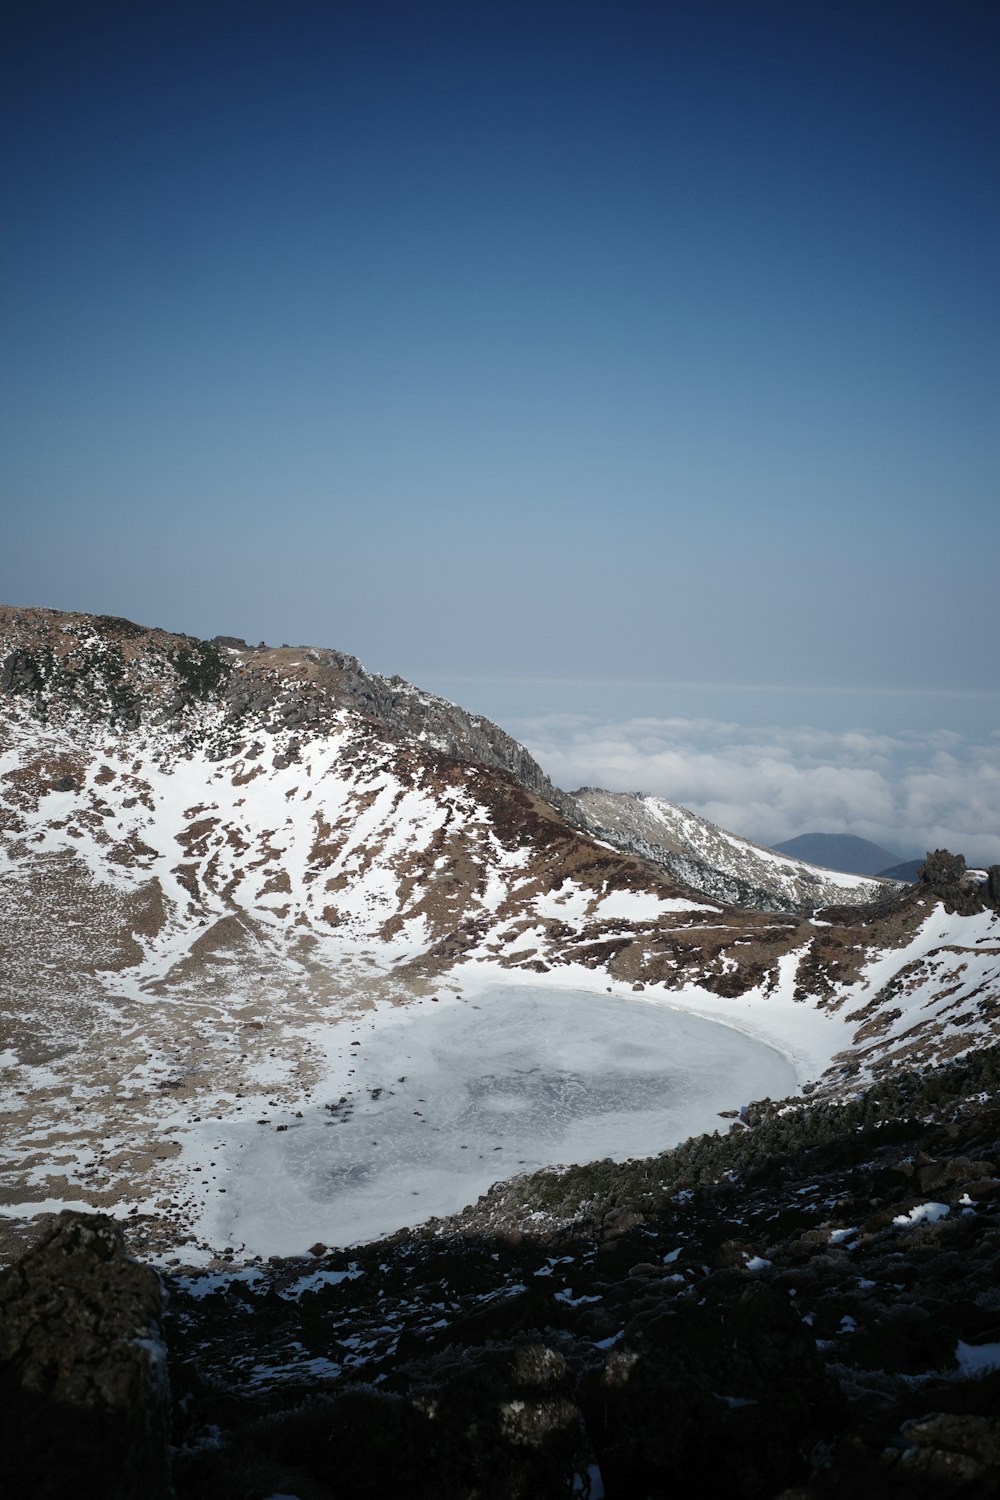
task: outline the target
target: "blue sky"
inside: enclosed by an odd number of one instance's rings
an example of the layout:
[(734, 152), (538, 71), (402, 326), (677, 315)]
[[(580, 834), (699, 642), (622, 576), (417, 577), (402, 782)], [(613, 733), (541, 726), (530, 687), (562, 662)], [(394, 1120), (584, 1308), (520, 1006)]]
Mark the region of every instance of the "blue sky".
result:
[(996, 658), (998, 306), (997, 90), (1000, 14), (992, 4), (711, 3), (504, 4), (32, 4), (14, 5), (5, 38), (0, 185), (10, 212), (1, 250), (0, 598), (115, 613), (194, 633), (335, 645), (503, 717), (584, 710), (618, 717), (685, 712), (707, 692), (713, 718), (752, 721), (773, 689), (768, 722), (802, 723), (817, 693), (828, 720), (891, 729), (894, 713), (925, 715), (921, 727), (977, 734), (1000, 703)]

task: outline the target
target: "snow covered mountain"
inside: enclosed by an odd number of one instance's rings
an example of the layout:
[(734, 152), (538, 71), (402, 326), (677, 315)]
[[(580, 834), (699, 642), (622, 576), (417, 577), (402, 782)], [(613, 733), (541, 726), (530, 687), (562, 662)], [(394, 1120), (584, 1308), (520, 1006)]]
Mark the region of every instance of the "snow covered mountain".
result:
[(886, 897), (887, 889), (885, 881), (845, 875), (760, 846), (724, 830), (684, 808), (650, 795), (616, 793), (588, 787), (573, 793), (592, 830), (624, 850), (662, 866), (674, 878), (712, 898), (737, 905), (773, 911), (808, 912), (827, 905), (862, 904)]
[(192, 640), (107, 617), (8, 609), (0, 611), (0, 1054), (4, 1124), (0, 1194), (8, 1220), (67, 1203), (126, 1213), (150, 1246), (203, 1243), (225, 1187), (220, 1152), (241, 1150), (242, 1130), (297, 1131), (310, 1110), (355, 1108), (360, 1079), (354, 1051), (395, 1005), (444, 1004), (506, 983), (671, 1005), (760, 1037), (792, 1059), (801, 1083), (835, 1091), (902, 1066), (955, 1056), (995, 1034), (1000, 1014), (1000, 884), (972, 881), (949, 866), (939, 880), (861, 907), (834, 906), (812, 915), (740, 908), (683, 884), (660, 864), (623, 852), (585, 823), (591, 811), (556, 790), (523, 749), (492, 725), (396, 679), (376, 678), (339, 653)]

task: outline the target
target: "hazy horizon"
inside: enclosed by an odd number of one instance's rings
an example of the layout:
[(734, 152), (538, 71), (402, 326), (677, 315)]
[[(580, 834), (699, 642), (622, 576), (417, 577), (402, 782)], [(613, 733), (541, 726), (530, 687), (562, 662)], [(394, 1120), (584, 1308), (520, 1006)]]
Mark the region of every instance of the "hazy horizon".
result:
[[(559, 770), (649, 777), (643, 789), (743, 815), (740, 833), (847, 817), (853, 787), (860, 826), (962, 834), (983, 849), (1000, 829), (1000, 678), (996, 666), (1000, 224), (995, 157), (1000, 11), (973, 3), (834, 5), (708, 3), (368, 4), (68, 5), (37, 0), (11, 8), (0, 71), (0, 181), (12, 212), (0, 252), (2, 320), (0, 599), (119, 615), (184, 632), (335, 646), (525, 731)], [(733, 772), (736, 742), (758, 773)]]

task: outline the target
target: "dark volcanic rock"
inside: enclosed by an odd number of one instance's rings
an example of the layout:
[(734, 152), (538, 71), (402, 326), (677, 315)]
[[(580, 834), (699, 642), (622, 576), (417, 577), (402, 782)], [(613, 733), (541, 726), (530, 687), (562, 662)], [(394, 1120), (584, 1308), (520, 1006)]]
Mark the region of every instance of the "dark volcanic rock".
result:
[(918, 871), (919, 882), (942, 900), (948, 910), (967, 915), (983, 910), (987, 905), (1000, 906), (1000, 867), (991, 866), (984, 881), (982, 875), (967, 871), (965, 857), (940, 849), (929, 853)]
[(836, 1431), (845, 1402), (821, 1362), (812, 1337), (786, 1298), (764, 1286), (751, 1286), (727, 1305), (682, 1305), (626, 1327), (624, 1339), (584, 1383), (583, 1406), (609, 1496), (718, 1493), (767, 1498), (808, 1474), (810, 1450)]
[(261, 1497), (274, 1491), (375, 1500), (397, 1494), (424, 1500), (465, 1497), (472, 1500), (544, 1500), (568, 1494), (573, 1476), (587, 1473), (589, 1453), (565, 1358), (556, 1350), (537, 1341), (454, 1350), (403, 1368), (392, 1383), (403, 1390), (357, 1385), (328, 1393), (314, 1392), (288, 1410), (267, 1412), (235, 1441), (207, 1453), (196, 1448), (179, 1460), (178, 1483), (183, 1497)]
[(527, 1500), (566, 1492), (567, 1476), (584, 1468), (585, 1441), (581, 1417), (572, 1396), (565, 1358), (555, 1348), (531, 1341), (519, 1344), (452, 1351), (421, 1372), (412, 1397), (414, 1406), (435, 1423), (435, 1447), (449, 1455), (446, 1469), (435, 1477), (455, 1494)]
[(106, 1216), (63, 1212), (48, 1235), (0, 1276), (0, 1429), (4, 1477), (10, 1493), (34, 1499), (95, 1496), (107, 1500), (154, 1500), (171, 1494), (168, 1471), (169, 1392), (165, 1349), (160, 1340), (161, 1288), (155, 1272), (126, 1258), (121, 1230)]
[(966, 863), (963, 855), (955, 855), (944, 849), (940, 849), (928, 853), (924, 862), (917, 871), (919, 879), (936, 891), (945, 892), (959, 886), (966, 872)]
[(0, 691), (17, 694), (34, 692), (41, 685), (43, 680), (34, 660), (28, 651), (18, 648), (8, 655), (0, 668)]
[(944, 1413), (932, 1413), (905, 1424), (902, 1435), (908, 1446), (888, 1456), (887, 1471), (899, 1480), (909, 1495), (919, 1496), (962, 1495), (968, 1500), (983, 1500), (1000, 1492), (1000, 1421), (995, 1416), (959, 1415)]

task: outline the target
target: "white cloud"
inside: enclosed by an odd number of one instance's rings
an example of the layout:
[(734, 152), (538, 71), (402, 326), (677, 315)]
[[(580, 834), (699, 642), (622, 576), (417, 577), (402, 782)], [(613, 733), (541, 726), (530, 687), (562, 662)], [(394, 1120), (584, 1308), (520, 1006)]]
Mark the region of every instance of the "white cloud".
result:
[(571, 790), (582, 785), (651, 793), (688, 807), (722, 826), (763, 843), (775, 843), (811, 831), (857, 834), (903, 855), (943, 846), (965, 854), (969, 862), (1000, 863), (1000, 734), (977, 742), (947, 730), (889, 735), (861, 730), (837, 732), (811, 727), (761, 728), (702, 718), (635, 718), (615, 722), (579, 715), (549, 715), (509, 725), (557, 784)]

